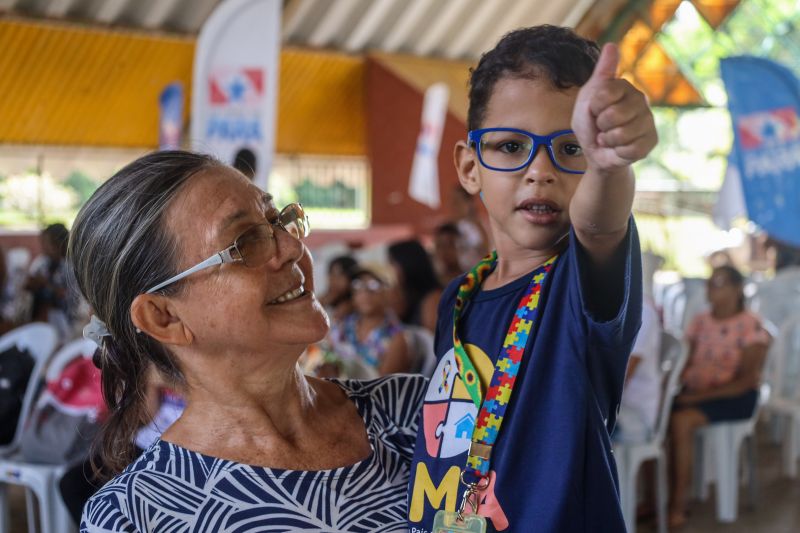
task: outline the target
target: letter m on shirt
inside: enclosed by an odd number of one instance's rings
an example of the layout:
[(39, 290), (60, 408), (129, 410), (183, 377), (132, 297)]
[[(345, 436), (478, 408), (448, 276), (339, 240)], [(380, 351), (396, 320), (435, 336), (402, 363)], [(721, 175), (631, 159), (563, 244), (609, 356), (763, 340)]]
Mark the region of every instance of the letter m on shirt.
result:
[(439, 485), (435, 485), (429, 474), (425, 462), (418, 462), (416, 469), (416, 473), (411, 501), (409, 519), (413, 522), (419, 522), (423, 519), (426, 498), (433, 509), (441, 509), (442, 500), (445, 500), (444, 510), (455, 511), (456, 500), (458, 495), (458, 489), (460, 470), (457, 466), (451, 466), (441, 481)]

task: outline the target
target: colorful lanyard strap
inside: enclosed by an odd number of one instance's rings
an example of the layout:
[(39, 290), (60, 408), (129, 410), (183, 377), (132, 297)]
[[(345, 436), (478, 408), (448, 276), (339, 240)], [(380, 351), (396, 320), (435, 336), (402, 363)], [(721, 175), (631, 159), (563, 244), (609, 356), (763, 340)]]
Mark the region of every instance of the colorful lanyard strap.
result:
[(453, 314), (453, 338), (456, 361), (465, 385), (479, 412), (475, 425), (466, 467), (462, 475), (463, 482), (465, 473), (477, 477), (478, 483), (466, 484), (474, 489), (488, 474), (492, 447), (495, 443), (512, 393), (524, 351), (533, 328), (542, 285), (558, 256), (554, 255), (546, 261), (533, 273), (531, 281), (519, 303), (504, 340), (485, 399), (483, 400), (479, 374), (458, 337), (457, 326), (465, 304), (480, 287), (485, 278), (495, 267), (497, 256), (496, 252), (492, 252), (475, 266), (466, 276), (458, 291)]

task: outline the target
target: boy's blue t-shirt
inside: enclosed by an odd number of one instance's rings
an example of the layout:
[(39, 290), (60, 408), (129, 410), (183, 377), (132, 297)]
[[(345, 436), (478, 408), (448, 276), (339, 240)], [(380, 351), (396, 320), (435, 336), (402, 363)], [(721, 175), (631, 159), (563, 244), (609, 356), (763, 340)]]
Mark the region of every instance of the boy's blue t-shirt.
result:
[[(628, 357), (640, 325), (642, 293), (640, 248), (633, 218), (607, 280), (589, 279), (587, 258), (574, 235), (543, 284), (537, 322), (529, 340), (505, 418), (491, 456), (490, 485), (483, 493), (479, 514), (487, 517), (488, 531), (541, 532), (625, 531), (619, 500), (616, 467), (609, 438), (619, 405)], [(440, 304), (435, 347), (438, 363), (425, 397), (409, 484), (409, 526), (412, 533), (430, 532), (437, 509), (456, 510), (465, 489), (458, 477), (465, 464), (477, 412), (458, 373), (452, 343), (452, 311), (460, 278), (447, 287)], [(530, 274), (501, 288), (479, 292), (467, 303), (458, 332), (484, 383), (488, 384), (511, 318), (530, 280)], [(607, 298), (609, 286), (624, 294)]]

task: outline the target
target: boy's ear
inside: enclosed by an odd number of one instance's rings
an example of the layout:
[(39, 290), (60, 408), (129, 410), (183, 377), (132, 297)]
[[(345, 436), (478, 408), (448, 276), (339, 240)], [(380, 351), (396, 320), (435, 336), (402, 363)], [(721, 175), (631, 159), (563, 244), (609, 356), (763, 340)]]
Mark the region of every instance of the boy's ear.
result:
[(190, 344), (194, 336), (187, 326), (182, 322), (170, 300), (163, 296), (155, 294), (140, 294), (133, 301), (130, 308), (131, 320), (137, 328), (162, 344), (168, 344), (181, 346)]
[(459, 140), (456, 144), (454, 150), (454, 161), (460, 182), (463, 188), (472, 195), (479, 193), (481, 189), (480, 177), (478, 172), (479, 164), (476, 152), (463, 140)]

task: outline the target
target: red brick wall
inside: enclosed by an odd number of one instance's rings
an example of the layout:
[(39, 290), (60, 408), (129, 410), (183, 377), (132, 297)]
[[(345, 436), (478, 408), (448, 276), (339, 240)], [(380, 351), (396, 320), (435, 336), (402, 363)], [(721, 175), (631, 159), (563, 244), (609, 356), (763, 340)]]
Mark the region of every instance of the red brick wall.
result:
[(441, 209), (434, 210), (410, 198), (407, 193), (410, 175), (420, 124), (423, 100), (423, 94), (374, 60), (368, 58), (366, 70), (367, 130), (367, 154), (370, 161), (372, 174), (372, 225), (395, 224), (411, 224), (417, 232), (425, 234), (432, 232), (435, 226), (447, 219), (449, 214), (449, 204), (453, 188), (458, 185), (457, 175), (453, 164), (453, 148), (457, 140), (466, 137), (466, 125), (449, 112), (446, 120), (439, 157), (439, 172)]

